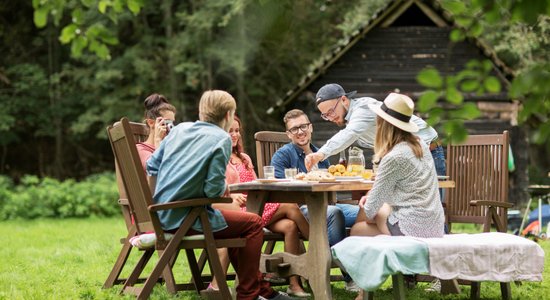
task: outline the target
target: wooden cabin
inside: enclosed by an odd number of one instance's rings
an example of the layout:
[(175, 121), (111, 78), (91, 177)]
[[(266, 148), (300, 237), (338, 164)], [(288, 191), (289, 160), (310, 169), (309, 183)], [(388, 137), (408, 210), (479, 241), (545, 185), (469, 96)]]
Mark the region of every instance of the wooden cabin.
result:
[[(485, 134), (510, 130), (512, 151), (515, 159), (516, 170), (510, 174), (510, 186), (509, 201), (513, 203), (525, 203), (529, 197), (526, 191), (528, 180), (527, 170), (528, 162), (528, 144), (525, 130), (517, 126), (518, 103), (507, 96), (509, 81), (513, 73), (495, 54), (491, 48), (480, 40), (475, 39), (453, 44), (448, 37), (454, 25), (452, 17), (440, 7), (437, 1), (425, 0), (392, 0), (371, 18), (365, 20), (365, 25), (347, 40), (324, 57), (316, 66), (312, 66), (313, 71), (303, 76), (302, 80), (291, 90), (287, 92), (285, 99), (275, 109), (283, 114), (293, 108), (304, 109), (314, 124), (314, 144), (320, 146), (340, 129), (336, 125), (322, 120), (314, 102), (315, 95), (319, 88), (328, 83), (339, 83), (347, 91), (357, 90), (357, 97), (372, 97), (382, 101), (389, 92), (398, 92), (409, 95), (415, 102), (425, 89), (416, 80), (417, 74), (427, 66), (436, 67), (441, 74), (453, 74), (460, 71), (469, 60), (490, 60), (493, 65), (492, 74), (500, 80), (502, 88), (501, 93), (484, 95), (468, 94), (464, 95), (466, 101), (475, 102), (482, 113), (482, 117), (465, 123), (470, 134)], [(367, 161), (373, 151), (366, 155)], [(332, 156), (331, 161), (339, 158)]]

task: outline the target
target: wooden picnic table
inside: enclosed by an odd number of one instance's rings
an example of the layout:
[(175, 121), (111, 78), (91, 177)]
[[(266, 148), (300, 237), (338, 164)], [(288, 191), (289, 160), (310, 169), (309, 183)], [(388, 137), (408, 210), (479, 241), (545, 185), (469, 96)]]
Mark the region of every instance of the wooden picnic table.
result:
[[(374, 182), (358, 181), (340, 181), (325, 183), (298, 181), (281, 181), (264, 183), (255, 181), (230, 185), (230, 192), (248, 192), (247, 211), (261, 215), (265, 202), (294, 203), (308, 205), (310, 227), (309, 246), (307, 252), (298, 256), (287, 253), (277, 253), (277, 257), (283, 257), (284, 262), (290, 263), (290, 273), (299, 275), (309, 280), (315, 299), (332, 299), (330, 284), (330, 271), (332, 260), (328, 239), (326, 219), (327, 206), (336, 202), (336, 192), (345, 191), (366, 191), (371, 190)], [(440, 187), (445, 188), (454, 188), (454, 181), (439, 181)]]

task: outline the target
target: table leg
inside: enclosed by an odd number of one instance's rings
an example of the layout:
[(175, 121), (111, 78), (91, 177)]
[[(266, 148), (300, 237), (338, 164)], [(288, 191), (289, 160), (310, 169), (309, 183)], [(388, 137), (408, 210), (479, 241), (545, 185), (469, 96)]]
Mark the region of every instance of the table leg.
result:
[(310, 232), (309, 245), (306, 255), (308, 270), (308, 277), (315, 299), (332, 299), (330, 284), (330, 270), (332, 258), (328, 241), (326, 218), (327, 214), (327, 207), (329, 199), (332, 195), (332, 191), (327, 193), (308, 193), (305, 198), (309, 213)]
[(265, 199), (268, 197), (268, 193), (265, 191), (249, 191), (248, 194), (246, 203), (247, 211), (253, 213), (257, 214), (261, 216), (262, 215), (265, 203)]

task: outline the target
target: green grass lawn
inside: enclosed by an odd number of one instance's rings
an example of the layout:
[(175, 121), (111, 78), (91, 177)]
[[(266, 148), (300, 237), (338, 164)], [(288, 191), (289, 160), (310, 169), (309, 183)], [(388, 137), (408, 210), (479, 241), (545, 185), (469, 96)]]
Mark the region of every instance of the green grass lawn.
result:
[[(118, 254), (120, 246), (118, 242), (119, 238), (125, 235), (125, 227), (121, 218), (104, 219), (42, 220), (0, 222), (0, 299), (129, 299), (133, 297), (119, 295), (117, 287), (105, 291), (101, 288)], [(540, 283), (523, 283), (520, 287), (512, 285), (512, 294), (514, 299), (546, 299), (550, 293), (550, 259), (547, 255), (545, 262), (544, 282)], [(464, 286), (461, 294), (443, 297), (439, 294), (423, 292), (428, 283), (419, 283), (416, 289), (408, 290), (408, 299), (469, 299), (469, 288)], [(167, 293), (163, 286), (157, 285), (151, 299), (199, 299), (195, 292), (183, 292), (174, 296)], [(485, 299), (500, 299), (500, 291), (498, 283), (482, 283), (481, 288), (481, 296)], [(332, 283), (334, 299), (354, 299), (355, 294), (346, 292), (342, 283)], [(376, 299), (392, 299), (391, 283), (389, 279), (376, 294)], [(174, 272), (176, 279), (184, 279), (186, 275), (184, 259), (179, 259)], [(550, 249), (550, 241), (539, 242), (547, 254)], [(131, 260), (135, 261), (138, 256), (132, 256)], [(284, 286), (277, 289), (284, 290)]]

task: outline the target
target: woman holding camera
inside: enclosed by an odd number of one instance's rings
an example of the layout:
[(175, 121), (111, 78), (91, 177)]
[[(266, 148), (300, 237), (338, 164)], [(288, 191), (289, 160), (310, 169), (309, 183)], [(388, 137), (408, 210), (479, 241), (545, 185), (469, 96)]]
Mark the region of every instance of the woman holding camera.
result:
[(144, 116), (144, 123), (146, 123), (149, 128), (149, 135), (145, 142), (140, 142), (136, 145), (144, 171), (146, 162), (153, 153), (159, 146), (161, 142), (168, 133), (170, 128), (172, 127), (175, 119), (176, 110), (174, 106), (168, 102), (165, 96), (156, 93), (147, 97), (144, 102), (145, 111)]

